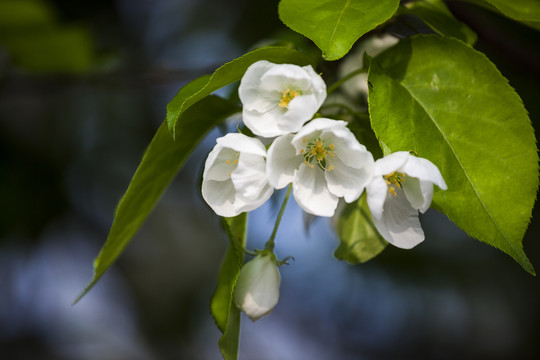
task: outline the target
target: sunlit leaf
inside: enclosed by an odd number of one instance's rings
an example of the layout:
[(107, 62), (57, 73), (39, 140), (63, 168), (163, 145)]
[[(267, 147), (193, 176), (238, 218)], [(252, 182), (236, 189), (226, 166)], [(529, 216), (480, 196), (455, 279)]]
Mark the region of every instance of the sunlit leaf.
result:
[(336, 60), (347, 54), (355, 42), (363, 35), (389, 19), (396, 12), (400, 0), (282, 0), (279, 5), (279, 15), (284, 24), (312, 40), (323, 51), (323, 57), (328, 60)]
[[(165, 120), (156, 133), (144, 155), (141, 162), (132, 179), (126, 192), (120, 201), (116, 210), (115, 217), (106, 242), (94, 262), (94, 274), (93, 278), (82, 294), (75, 300), (77, 301), (95, 284), (121, 253), (147, 217), (169, 184), (180, 169), (187, 158), (206, 133), (226, 117), (238, 111), (237, 107), (225, 100), (214, 96), (210, 96), (198, 103), (183, 114), (178, 125), (176, 142), (171, 139)], [(188, 88), (195, 84), (187, 84)]]
[(240, 80), (248, 67), (253, 63), (260, 60), (265, 60), (276, 63), (288, 63), (300, 65), (304, 65), (313, 64), (313, 60), (310, 56), (293, 49), (282, 47), (265, 47), (250, 52), (232, 61), (225, 64), (219, 68), (211, 75), (204, 76), (204, 81), (198, 82), (198, 86), (194, 86), (188, 91), (182, 88), (167, 106), (167, 121), (169, 130), (174, 138), (177, 131), (176, 125), (179, 118), (188, 108), (213, 92), (227, 85)]
[(336, 258), (346, 261), (351, 264), (363, 263), (373, 258), (383, 251), (388, 244), (379, 234), (373, 222), (370, 211), (367, 204), (365, 193), (360, 199), (355, 202), (346, 205), (339, 217), (337, 224), (337, 231), (340, 243), (334, 254)]
[(239, 336), (241, 316), (240, 311), (234, 304), (233, 299), (233, 292), (240, 270), (244, 263), (244, 249), (246, 240), (247, 218), (247, 214), (243, 213), (233, 218), (223, 218), (223, 223), (229, 238), (229, 248), (226, 254), (220, 270), (217, 287), (211, 301), (211, 311), (217, 325), (223, 334), (219, 342), (221, 352), (225, 360), (232, 360), (237, 359), (238, 355)]
[(522, 240), (529, 222), (538, 187), (538, 158), (535, 138), (529, 118), (520, 98), (492, 63), (482, 54), (459, 40), (431, 35), (409, 38), (372, 60), (369, 77), (372, 86), (369, 93), (369, 106), (372, 126), (382, 145), (392, 151), (413, 150), (421, 157), (427, 158), (439, 167), (448, 185), (448, 191), (435, 190), (434, 205), (471, 236), (498, 248), (513, 257), (527, 271), (534, 275), (534, 269), (523, 251)]
[(423, 0), (421, 1), (411, 2), (400, 8), (400, 13), (405, 14), (416, 15), (426, 23), (430, 27), (439, 34), (457, 38), (469, 44), (473, 45), (477, 39), (477, 35), (466, 25), (454, 17), (442, 0)]

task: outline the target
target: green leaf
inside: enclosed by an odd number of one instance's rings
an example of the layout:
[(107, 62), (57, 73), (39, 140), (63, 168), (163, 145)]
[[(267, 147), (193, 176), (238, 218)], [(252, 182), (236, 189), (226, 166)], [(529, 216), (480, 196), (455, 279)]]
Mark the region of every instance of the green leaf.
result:
[(78, 73), (90, 70), (98, 62), (94, 49), (92, 36), (88, 30), (82, 26), (64, 26), (57, 21), (51, 8), (44, 1), (24, 0), (2, 0), (0, 4), (0, 47), (5, 48), (9, 54), (10, 61), (23, 69), (39, 73)]
[(400, 13), (414, 15), (418, 17), (426, 23), (431, 28), (439, 34), (457, 38), (473, 46), (477, 39), (477, 35), (468, 26), (456, 19), (446, 6), (442, 0), (421, 0), (423, 1), (411, 2), (400, 8)]
[(348, 53), (354, 43), (363, 35), (389, 19), (396, 12), (400, 0), (282, 0), (279, 5), (279, 16), (284, 24), (312, 40), (323, 51), (323, 57), (327, 60), (335, 60), (339, 59)]
[(540, 1), (536, 0), (466, 0), (466, 1), (483, 6), (491, 10), (527, 25), (540, 31)]
[(346, 205), (337, 222), (337, 231), (340, 242), (338, 248), (334, 251), (334, 256), (340, 260), (344, 260), (351, 264), (363, 263), (373, 258), (383, 251), (388, 244), (379, 234), (373, 222), (370, 211), (368, 207), (365, 192), (358, 201)]
[(226, 117), (240, 110), (226, 100), (217, 97), (211, 96), (198, 103), (183, 114), (179, 122), (177, 140), (173, 141), (168, 132), (165, 120), (156, 133), (144, 155), (141, 162), (132, 179), (126, 192), (120, 201), (116, 210), (114, 220), (107, 239), (94, 263), (94, 274), (93, 278), (82, 294), (74, 301), (76, 302), (86, 294), (123, 251), (126, 246), (142, 224), (167, 187), (195, 147), (209, 130)]
[(527, 271), (534, 275), (534, 269), (523, 251), (522, 240), (528, 225), (538, 186), (538, 158), (535, 138), (529, 118), (520, 98), (492, 63), (482, 54), (459, 40), (431, 35), (409, 38), (373, 59), (368, 78), (373, 86), (369, 93), (369, 108), (373, 128), (382, 145), (393, 151), (414, 150), (421, 157), (427, 158), (439, 167), (448, 186), (448, 191), (435, 190), (434, 205), (471, 236), (487, 243), (509, 254)]
[(169, 130), (174, 138), (177, 131), (176, 126), (179, 116), (191, 106), (213, 92), (227, 85), (240, 80), (243, 75), (249, 66), (255, 62), (261, 60), (266, 60), (275, 63), (290, 63), (300, 65), (314, 64), (313, 59), (305, 54), (293, 49), (282, 47), (265, 47), (250, 52), (232, 61), (225, 64), (219, 68), (211, 75), (207, 75), (200, 78), (188, 89), (182, 88), (167, 106), (167, 121)]
[(212, 314), (215, 320), (216, 324), (223, 334), (219, 342), (221, 352), (225, 360), (238, 359), (239, 334), (240, 328), (240, 310), (234, 305), (233, 298), (233, 292), (240, 270), (244, 263), (244, 249), (246, 240), (247, 218), (247, 214), (243, 213), (233, 218), (223, 218), (223, 224), (229, 237), (230, 245), (221, 267), (218, 279), (218, 284), (210, 305)]

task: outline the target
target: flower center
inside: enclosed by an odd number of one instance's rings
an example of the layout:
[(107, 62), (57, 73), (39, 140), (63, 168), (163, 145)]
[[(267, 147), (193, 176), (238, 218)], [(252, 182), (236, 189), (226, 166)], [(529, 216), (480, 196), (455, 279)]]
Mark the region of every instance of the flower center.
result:
[(295, 97), (302, 94), (300, 90), (290, 90), (288, 87), (282, 94), (281, 99), (279, 105), (279, 107), (286, 108), (288, 107), (290, 101)]
[(395, 171), (391, 173), (383, 176), (388, 186), (388, 190), (391, 195), (397, 196), (397, 194), (394, 185), (401, 189), (402, 187), (402, 183), (405, 182), (406, 175), (407, 174)]
[(230, 177), (232, 172), (236, 167), (237, 162), (238, 164), (239, 153), (236, 153), (233, 159), (234, 160), (229, 159), (225, 161), (225, 164), (230, 166), (234, 166), (230, 169), (230, 171), (228, 175)]
[[(335, 149), (333, 144), (326, 146), (324, 142), (319, 138), (317, 138), (307, 143), (305, 149), (303, 149), (299, 152), (304, 155), (304, 164), (310, 167), (310, 168), (314, 168), (314, 162), (323, 170), (331, 171), (335, 168), (333, 166), (328, 164), (329, 162), (327, 155), (334, 157), (335, 155), (332, 151)], [(306, 143), (306, 139), (304, 137), (303, 142)]]

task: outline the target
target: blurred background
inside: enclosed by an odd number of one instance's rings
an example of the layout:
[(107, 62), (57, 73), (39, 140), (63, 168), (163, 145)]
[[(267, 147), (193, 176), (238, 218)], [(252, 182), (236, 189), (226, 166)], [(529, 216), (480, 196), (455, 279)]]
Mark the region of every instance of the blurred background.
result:
[[(223, 131), (216, 128), (198, 147), (119, 260), (76, 306), (70, 304), (92, 278), (92, 263), (107, 236), (115, 208), (154, 133), (166, 115), (166, 105), (183, 84), (250, 50), (259, 42), (296, 38), (277, 19), (277, 1), (220, 0), (0, 0), (0, 358), (5, 359), (219, 359), (219, 333), (209, 312), (209, 300), (215, 288), (218, 270), (228, 243), (218, 219), (204, 203), (196, 187), (205, 157)], [(271, 315), (254, 323), (243, 317), (240, 359), (540, 359), (540, 283), (504, 253), (466, 236), (443, 215), (431, 209), (422, 219), (427, 241), (408, 252), (389, 246), (379, 257), (363, 265), (351, 266), (332, 257), (337, 244), (332, 221), (313, 218), (305, 229), (306, 219), (293, 200), (289, 204), (276, 241), (278, 257), (293, 256), (297, 260), (282, 268), (281, 300)], [(450, 9), (480, 35), (476, 48), (486, 53), (521, 96), (537, 130), (540, 117), (540, 33), (472, 5), (449, 1)], [(247, 248), (261, 248), (272, 230), (281, 192), (270, 202), (251, 215)], [(536, 206), (523, 246), (535, 268), (540, 269), (539, 214)]]

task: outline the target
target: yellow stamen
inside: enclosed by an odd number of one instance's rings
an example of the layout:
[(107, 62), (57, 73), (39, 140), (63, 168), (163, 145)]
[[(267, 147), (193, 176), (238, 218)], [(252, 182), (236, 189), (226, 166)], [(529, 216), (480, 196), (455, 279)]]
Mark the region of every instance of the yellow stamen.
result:
[(297, 90), (290, 90), (288, 87), (282, 94), (280, 102), (278, 105), (283, 108), (287, 108), (289, 104), (290, 101), (295, 97), (299, 95), (301, 95), (301, 91)]
[(300, 154), (303, 154), (304, 153), (304, 149), (301, 149), (300, 152)]
[(233, 161), (232, 164), (236, 164), (238, 161), (238, 159), (237, 159)]
[(388, 190), (390, 194), (394, 195), (395, 198), (397, 195), (397, 194), (394, 187), (392, 185)]
[(230, 164), (230, 160), (226, 160), (226, 162), (225, 162), (227, 165)]
[(327, 170), (327, 171), (331, 171), (334, 170), (334, 165), (333, 167), (332, 165), (328, 167)]

